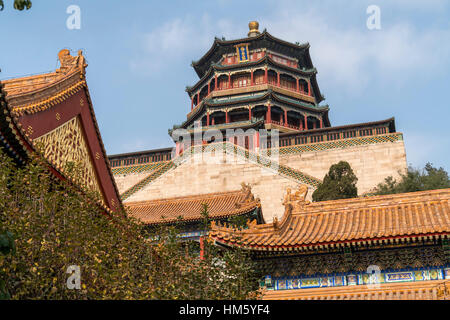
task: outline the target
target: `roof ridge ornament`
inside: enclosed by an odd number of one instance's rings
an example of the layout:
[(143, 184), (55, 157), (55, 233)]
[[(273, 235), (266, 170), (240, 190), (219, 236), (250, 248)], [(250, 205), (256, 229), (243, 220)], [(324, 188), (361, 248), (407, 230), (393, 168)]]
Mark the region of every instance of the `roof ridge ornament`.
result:
[(260, 24), (256, 21), (252, 21), (248, 23), (249, 29), (248, 37), (254, 37), (260, 34), (259, 29), (258, 31), (259, 25)]
[(299, 186), (297, 191), (293, 195), (291, 192), (291, 188), (287, 188), (285, 196), (283, 200), (283, 204), (285, 208), (284, 217), (293, 212), (298, 213), (296, 212), (301, 212), (305, 210), (305, 206), (310, 204), (310, 201), (306, 200), (306, 198), (308, 191), (308, 186), (304, 184)]
[(55, 71), (59, 73), (66, 73), (72, 69), (77, 67), (80, 68), (84, 73), (84, 70), (87, 65), (84, 57), (82, 53), (82, 50), (79, 50), (77, 56), (72, 56), (69, 49), (62, 49), (58, 54), (58, 58), (60, 62), (60, 68)]

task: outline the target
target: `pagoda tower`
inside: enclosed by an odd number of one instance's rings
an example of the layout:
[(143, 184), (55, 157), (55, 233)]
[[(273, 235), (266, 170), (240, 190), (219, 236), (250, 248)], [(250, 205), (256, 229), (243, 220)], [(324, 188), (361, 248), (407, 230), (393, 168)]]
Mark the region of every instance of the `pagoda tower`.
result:
[[(270, 133), (272, 129), (277, 129), (281, 133), (298, 133), (303, 131), (330, 127), (328, 116), (329, 106), (319, 105), (324, 99), (320, 91), (316, 78), (317, 71), (314, 67), (309, 52), (309, 44), (290, 43), (274, 37), (265, 30), (261, 33), (258, 29), (259, 23), (253, 20), (249, 25), (248, 37), (235, 40), (215, 39), (213, 45), (207, 53), (192, 65), (199, 78), (196, 84), (186, 88), (190, 101), (190, 109), (186, 121), (172, 129), (182, 128), (193, 134), (195, 127), (201, 125), (202, 130), (214, 129), (222, 131), (224, 139), (232, 141), (236, 137), (227, 137), (226, 129), (254, 129), (256, 132), (252, 143), (245, 142), (248, 149), (259, 145), (259, 129), (265, 129)], [(174, 131), (169, 129), (170, 134)]]

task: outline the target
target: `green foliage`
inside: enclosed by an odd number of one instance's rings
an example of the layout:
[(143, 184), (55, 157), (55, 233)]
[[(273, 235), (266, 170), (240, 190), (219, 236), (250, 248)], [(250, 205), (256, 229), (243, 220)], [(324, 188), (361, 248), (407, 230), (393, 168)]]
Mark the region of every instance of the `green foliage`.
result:
[[(32, 4), (33, 3), (29, 0), (14, 0), (14, 4), (13, 5), (14, 9), (19, 10), (21, 11), (25, 9), (27, 10), (31, 8)], [(1, 12), (4, 8), (4, 4), (3, 0), (0, 0), (0, 10)]]
[(428, 162), (422, 170), (414, 168), (410, 166), (407, 171), (406, 174), (400, 173), (400, 177), (399, 181), (395, 180), (392, 176), (385, 178), (384, 182), (379, 184), (375, 189), (375, 192), (370, 194), (376, 195), (380, 195), (401, 193), (410, 192), (430, 190), (448, 188), (450, 188), (450, 180), (447, 172), (442, 167), (438, 169), (434, 167)]
[[(177, 226), (162, 226), (152, 231), (120, 212), (111, 216), (106, 215), (101, 209), (68, 183), (56, 179), (37, 161), (18, 169), (4, 153), (0, 151), (0, 233), (5, 236), (0, 240), (2, 251), (8, 255), (0, 254), (0, 288), (4, 294), (3, 298), (20, 299), (242, 299), (257, 296), (258, 285), (250, 258), (242, 251), (223, 251), (210, 241), (205, 241), (205, 260), (200, 260), (198, 256), (198, 243), (179, 241)], [(71, 265), (81, 266), (81, 289), (68, 289), (66, 284), (69, 276), (67, 269)], [(15, 254), (9, 248), (12, 244), (11, 235), (15, 235)], [(204, 212), (206, 224), (208, 218), (206, 206)]]
[(358, 179), (354, 173), (348, 162), (340, 161), (340, 162), (331, 166), (328, 173), (325, 176), (322, 183), (317, 187), (312, 196), (313, 201), (321, 201), (341, 199), (352, 198), (357, 197), (357, 190), (356, 183)]

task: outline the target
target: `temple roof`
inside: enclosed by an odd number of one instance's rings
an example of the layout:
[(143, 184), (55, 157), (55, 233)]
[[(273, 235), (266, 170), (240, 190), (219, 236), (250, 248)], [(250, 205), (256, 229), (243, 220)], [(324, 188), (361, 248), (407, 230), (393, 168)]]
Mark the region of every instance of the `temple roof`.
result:
[(206, 54), (197, 61), (193, 62), (192, 65), (200, 78), (202, 78), (204, 74), (209, 68), (212, 62), (218, 62), (223, 54), (233, 52), (235, 51), (235, 46), (244, 43), (249, 43), (249, 48), (252, 49), (252, 46), (261, 46), (260, 43), (269, 48), (275, 47), (279, 50), (286, 51), (296, 56), (308, 69), (313, 67), (309, 53), (309, 43), (301, 44), (295, 44), (276, 38), (264, 30), (263, 32), (256, 36), (232, 40), (222, 40), (216, 37), (213, 44)]
[(199, 221), (203, 219), (201, 213), (203, 208), (203, 204), (207, 204), (208, 208), (209, 218), (216, 219), (226, 218), (232, 216), (241, 215), (249, 213), (260, 207), (260, 204), (258, 200), (248, 196), (243, 190), (238, 191), (181, 197), (129, 203), (125, 203), (129, 215), (147, 224), (172, 223), (177, 221), (178, 217), (182, 217), (184, 221)]
[(77, 56), (72, 56), (69, 50), (64, 49), (59, 52), (60, 68), (53, 72), (1, 81), (3, 103), (1, 105), (2, 111), (0, 117), (3, 144), (7, 146), (17, 154), (22, 162), (27, 160), (32, 154), (40, 154), (48, 164), (51, 170), (58, 178), (67, 179), (64, 168), (69, 161), (79, 164), (82, 172), (79, 182), (73, 181), (81, 189), (87, 188), (99, 193), (101, 197), (101, 206), (107, 210), (116, 210), (122, 206), (118, 191), (111, 172), (91, 101), (85, 78), (86, 61), (80, 50)]
[(211, 234), (218, 244), (242, 247), (253, 250), (273, 251), (298, 250), (303, 248), (342, 245), (346, 243), (358, 243), (394, 241), (393, 239), (429, 237), (444, 235), (448, 237), (450, 233), (450, 189), (443, 189), (419, 192), (320, 202), (303, 205), (301, 210), (287, 211), (280, 222), (275, 221), (269, 224), (257, 225), (247, 230), (240, 231), (220, 225), (213, 225)]

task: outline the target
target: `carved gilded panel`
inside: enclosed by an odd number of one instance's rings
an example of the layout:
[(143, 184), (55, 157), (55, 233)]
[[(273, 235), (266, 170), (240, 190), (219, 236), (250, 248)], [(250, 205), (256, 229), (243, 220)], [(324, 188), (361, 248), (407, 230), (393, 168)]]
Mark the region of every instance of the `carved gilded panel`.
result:
[(43, 149), (44, 155), (48, 161), (62, 169), (66, 174), (70, 163), (76, 168), (75, 179), (77, 183), (91, 191), (97, 192), (101, 194), (98, 181), (96, 177), (92, 160), (89, 154), (89, 150), (83, 134), (82, 124), (77, 116), (73, 118), (55, 129), (44, 135), (34, 139), (34, 143)]

